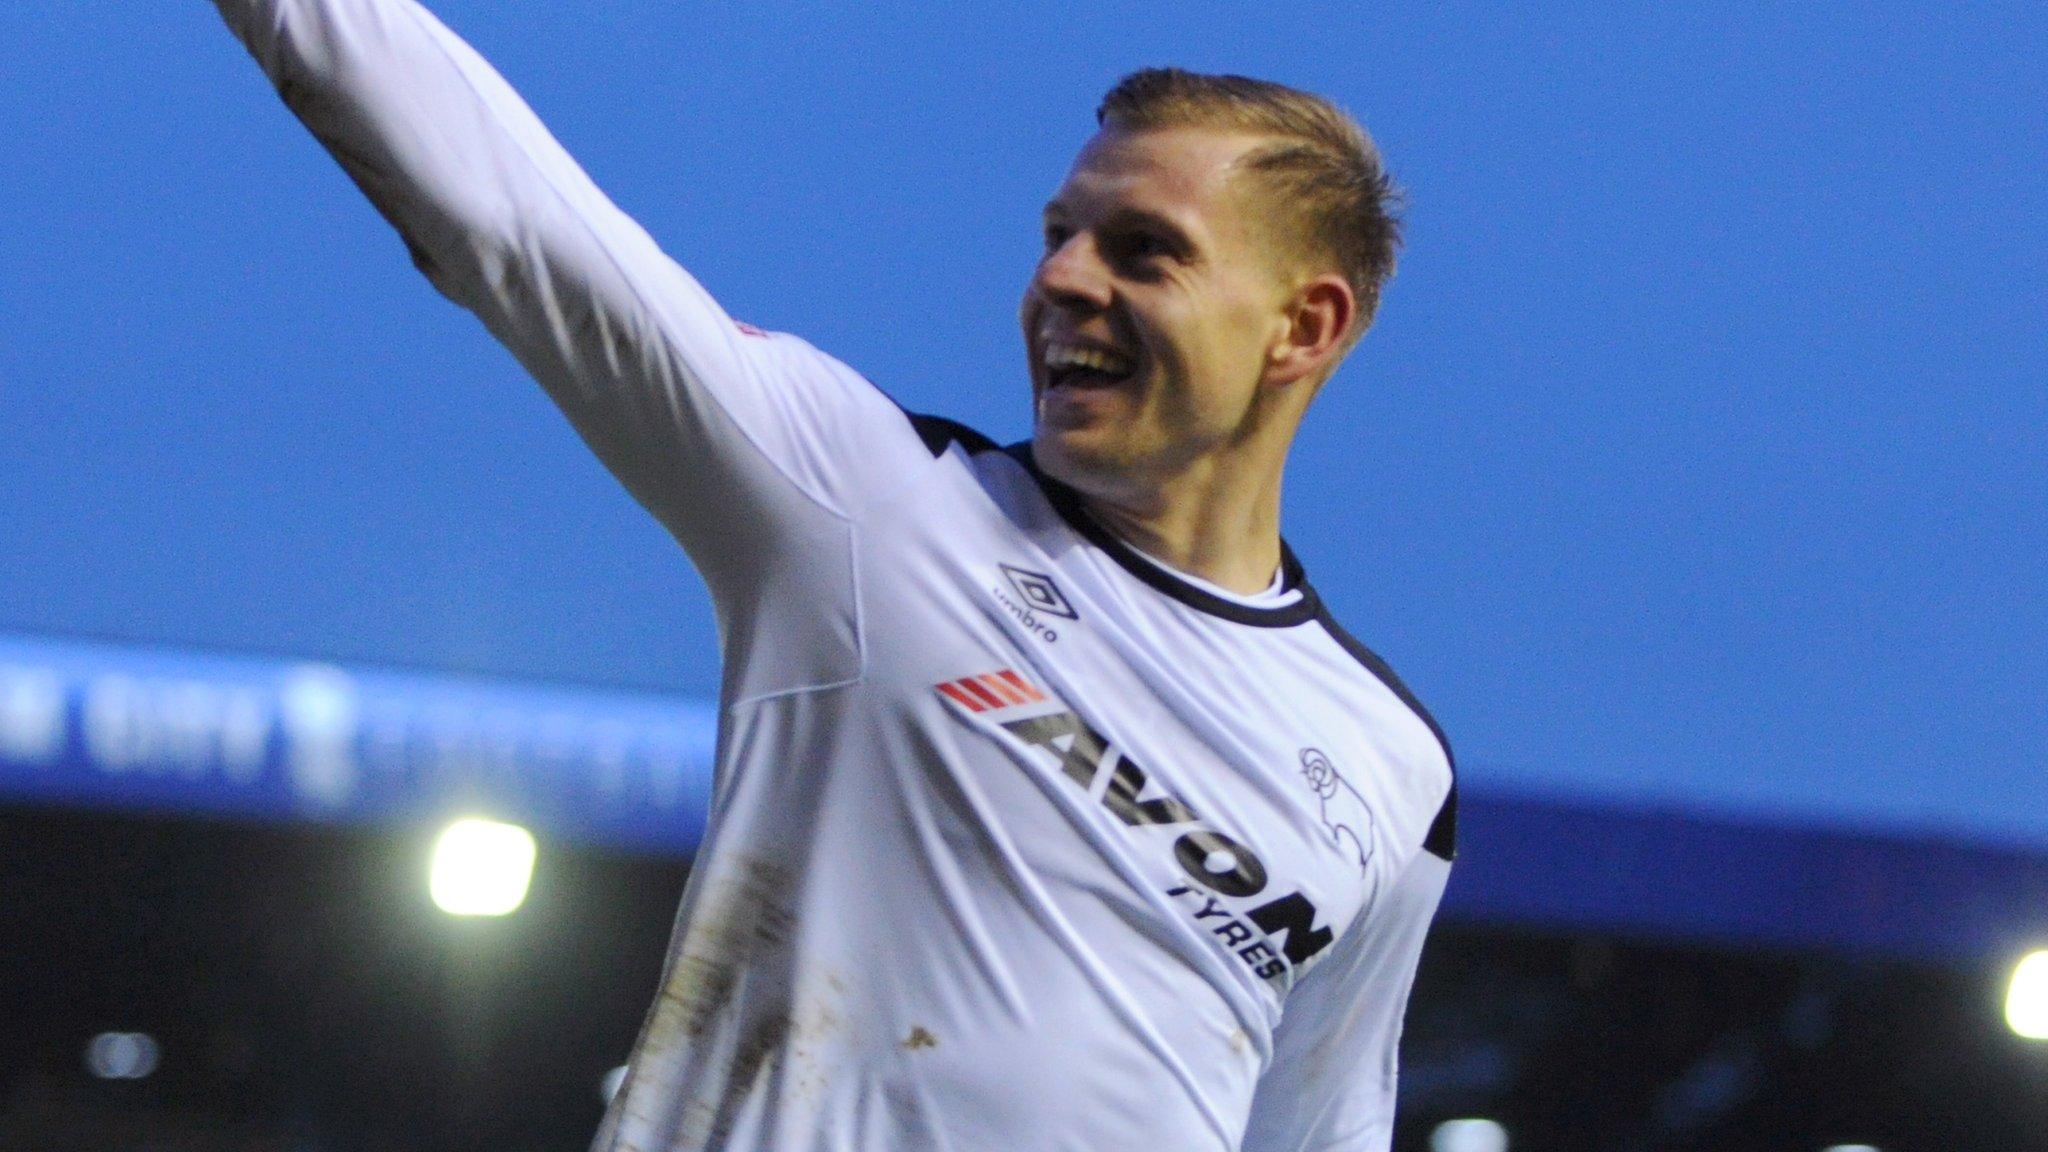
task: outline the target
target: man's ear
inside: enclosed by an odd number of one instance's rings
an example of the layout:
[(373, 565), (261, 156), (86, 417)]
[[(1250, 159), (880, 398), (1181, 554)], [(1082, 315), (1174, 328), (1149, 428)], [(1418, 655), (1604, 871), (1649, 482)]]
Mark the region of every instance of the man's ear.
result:
[(1269, 353), (1269, 381), (1283, 384), (1305, 379), (1319, 380), (1329, 374), (1348, 346), (1346, 337), (1359, 315), (1356, 294), (1344, 276), (1326, 272), (1306, 282), (1298, 288), (1288, 303), (1287, 328)]

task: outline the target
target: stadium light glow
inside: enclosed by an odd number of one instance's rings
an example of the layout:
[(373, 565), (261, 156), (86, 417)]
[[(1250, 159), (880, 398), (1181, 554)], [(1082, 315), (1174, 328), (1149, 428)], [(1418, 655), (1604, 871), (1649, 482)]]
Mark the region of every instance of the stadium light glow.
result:
[(1430, 1145), (1432, 1152), (1508, 1152), (1509, 1144), (1508, 1134), (1504, 1127), (1493, 1120), (1482, 1118), (1467, 1118), (1446, 1121), (1438, 1125), (1431, 1134)]
[(2048, 950), (2032, 952), (2020, 961), (2014, 970), (2008, 990), (2005, 1008), (2007, 1024), (2016, 1035), (2033, 1040), (2048, 1040)]
[(435, 904), (446, 913), (461, 916), (503, 916), (515, 910), (525, 901), (537, 853), (534, 837), (523, 827), (479, 818), (463, 818), (449, 825), (435, 842), (430, 869), (430, 893)]
[(1875, 1146), (1867, 1144), (1840, 1144), (1830, 1146), (1822, 1152), (1882, 1152)]
[(608, 1104), (614, 1099), (621, 1088), (628, 1072), (628, 1065), (620, 1065), (609, 1070), (600, 1081), (600, 1093), (604, 1101)]
[(97, 1078), (109, 1080), (138, 1080), (146, 1078), (154, 1072), (159, 1063), (160, 1049), (154, 1038), (147, 1033), (133, 1032), (106, 1032), (94, 1036), (87, 1046), (86, 1061), (89, 1071)]

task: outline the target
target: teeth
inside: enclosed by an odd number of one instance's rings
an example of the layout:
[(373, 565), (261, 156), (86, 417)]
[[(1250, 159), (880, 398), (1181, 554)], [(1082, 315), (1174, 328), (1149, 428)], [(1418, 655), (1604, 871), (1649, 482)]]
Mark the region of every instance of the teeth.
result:
[(1067, 368), (1082, 368), (1113, 375), (1121, 375), (1131, 370), (1131, 364), (1122, 356), (1097, 349), (1054, 344), (1047, 347), (1044, 357), (1045, 367), (1051, 370)]

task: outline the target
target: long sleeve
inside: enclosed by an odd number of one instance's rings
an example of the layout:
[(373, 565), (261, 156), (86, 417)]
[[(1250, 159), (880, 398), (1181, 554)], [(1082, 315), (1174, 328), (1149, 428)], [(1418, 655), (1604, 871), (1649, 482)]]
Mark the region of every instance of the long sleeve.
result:
[[(897, 485), (931, 460), (898, 410), (858, 374), (793, 337), (738, 325), (647, 233), (606, 198), (503, 79), (476, 52), (412, 0), (217, 0), (220, 11), (296, 113), (401, 235), (415, 262), (439, 291), (477, 315), (537, 379), (604, 463), (682, 543), (707, 581), (728, 629), (776, 580), (824, 580), (846, 552), (848, 527), (874, 492)], [(823, 626), (842, 649), (855, 643), (850, 617)], [(797, 673), (799, 682), (846, 673), (837, 666)], [(787, 589), (814, 603), (831, 589)]]

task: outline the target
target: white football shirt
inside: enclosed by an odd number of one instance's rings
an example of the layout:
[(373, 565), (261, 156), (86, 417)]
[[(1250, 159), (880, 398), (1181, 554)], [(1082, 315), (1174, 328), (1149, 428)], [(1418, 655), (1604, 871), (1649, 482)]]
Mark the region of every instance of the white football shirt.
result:
[(1421, 945), (1449, 871), (1455, 806), (1450, 756), (1434, 724), (1385, 666), (1333, 623), (1290, 553), (1278, 598), (1222, 597), (1138, 555), (1086, 516), (1073, 493), (1035, 471), (1027, 447), (1002, 449), (949, 422), (906, 415), (858, 374), (796, 338), (739, 325), (597, 189), (486, 62), (410, 0), (218, 0), (221, 10), (294, 110), (395, 226), (435, 287), (476, 314), (540, 381), (595, 452), (682, 544), (708, 584), (720, 620), (724, 665), (713, 815), (687, 888), (658, 995), (596, 1144), (600, 1150), (743, 1149), (747, 1152), (1074, 1149), (1385, 1149), (1390, 1135), (1398, 1030)]

